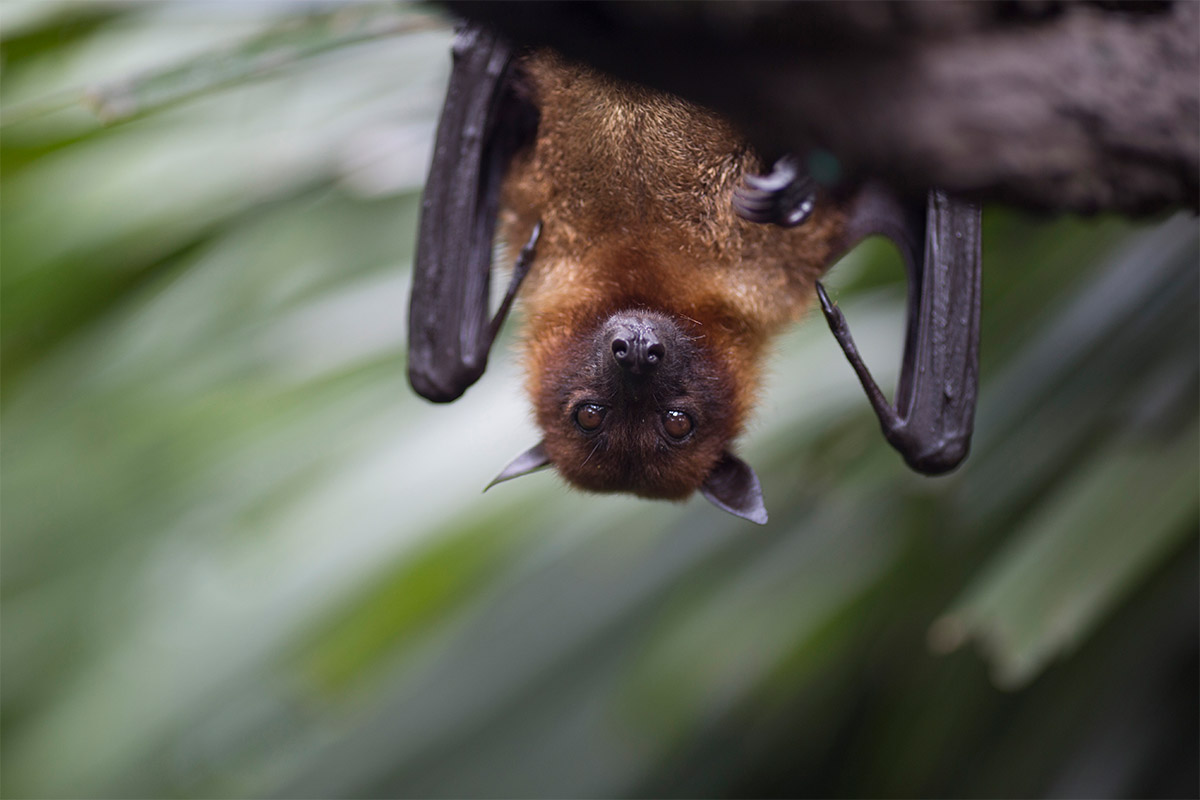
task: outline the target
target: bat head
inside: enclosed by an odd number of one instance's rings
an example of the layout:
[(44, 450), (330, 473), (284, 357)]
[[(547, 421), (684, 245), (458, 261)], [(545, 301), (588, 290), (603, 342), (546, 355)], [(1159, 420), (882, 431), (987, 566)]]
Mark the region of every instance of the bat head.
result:
[(496, 481), (505, 480), (551, 464), (567, 482), (594, 492), (627, 492), (647, 498), (682, 500), (698, 489), (719, 507), (759, 523), (767, 521), (759, 484), (752, 469), (727, 449), (742, 425), (733, 377), (691, 321), (657, 312), (633, 309), (616, 312), (597, 325), (550, 347), (534, 346), (538, 368), (533, 378), (535, 412), (545, 439), (511, 463)]

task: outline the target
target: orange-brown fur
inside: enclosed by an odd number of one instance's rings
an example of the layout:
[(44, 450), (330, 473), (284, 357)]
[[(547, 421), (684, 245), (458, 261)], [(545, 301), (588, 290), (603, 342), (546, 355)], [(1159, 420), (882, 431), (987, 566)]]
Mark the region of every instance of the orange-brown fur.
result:
[[(530, 393), (541, 421), (561, 400), (548, 389), (546, 377), (570, 368), (571, 337), (625, 308), (653, 308), (686, 320), (695, 336), (701, 337), (717, 374), (732, 387), (726, 439), (737, 437), (754, 403), (765, 347), (770, 338), (802, 314), (842, 232), (843, 214), (822, 202), (807, 223), (792, 229), (750, 223), (736, 216), (731, 205), (732, 191), (744, 174), (764, 172), (763, 164), (728, 123), (716, 115), (673, 97), (615, 81), (541, 51), (520, 64), (542, 114), (535, 145), (516, 159), (505, 183), (500, 229), (512, 256), (539, 219), (544, 223), (535, 261), (520, 293), (527, 321), (523, 345)], [(690, 481), (691, 487), (671, 494), (683, 497), (698, 485), (716, 457), (709, 446), (696, 463), (677, 468), (687, 478), (665, 479), (664, 485)]]

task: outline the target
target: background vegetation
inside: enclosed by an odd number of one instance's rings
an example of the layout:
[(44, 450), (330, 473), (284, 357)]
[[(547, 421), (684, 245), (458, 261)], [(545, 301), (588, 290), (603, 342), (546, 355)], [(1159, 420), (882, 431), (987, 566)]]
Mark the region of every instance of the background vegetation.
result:
[[(996, 207), (985, 212), (984, 362), (977, 437), (968, 465), (948, 479), (914, 477), (884, 443), (849, 366), (817, 317), (787, 336), (744, 453), (763, 478), (772, 524), (758, 530), (696, 500), (680, 505), (577, 495), (546, 474), (478, 492), (534, 435), (511, 358), (501, 353), (481, 383), (448, 408), (421, 403), (404, 382), (406, 294), (420, 190), (448, 67), (449, 28), (427, 10), (387, 4), (6, 2), (0, 10), (2, 423), (2, 787), (4, 796), (1183, 796), (1197, 793), (1198, 624), (1198, 224), (1189, 216), (1138, 226), (1116, 219), (1035, 221)], [(865, 245), (830, 276), (867, 358), (881, 380), (894, 381), (902, 329), (903, 277), (888, 247)]]

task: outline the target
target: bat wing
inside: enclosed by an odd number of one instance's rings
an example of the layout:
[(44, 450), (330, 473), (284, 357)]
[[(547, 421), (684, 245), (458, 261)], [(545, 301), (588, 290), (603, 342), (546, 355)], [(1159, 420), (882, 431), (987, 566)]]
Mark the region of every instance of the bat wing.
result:
[(410, 383), (421, 396), (438, 403), (455, 400), (483, 374), (492, 343), (532, 257), (538, 231), (522, 253), (505, 301), (493, 319), (489, 313), (491, 254), (501, 185), (511, 157), (535, 137), (539, 113), (524, 91), (514, 66), (514, 49), (503, 40), (476, 25), (460, 27), (453, 49), (453, 69), (435, 140), (435, 149), (423, 196), (410, 305), (408, 371)]
[[(908, 277), (908, 318), (902, 366), (894, 406), (889, 404), (860, 357), (843, 314), (831, 301), (819, 282), (816, 287), (823, 311), (836, 338), (858, 376), (879, 419), (886, 438), (914, 470), (932, 475), (948, 472), (960, 464), (969, 451), (977, 395), (981, 273), (981, 213), (978, 205), (955, 199), (938, 190), (931, 191), (924, 206), (901, 203), (883, 187), (868, 185), (855, 197), (848, 214), (845, 240), (838, 257), (869, 235), (881, 234), (893, 240), (901, 250)], [(750, 221), (788, 226), (803, 223), (812, 207), (816, 184), (799, 172), (793, 159), (781, 159), (767, 176), (748, 176), (734, 192), (733, 205), (738, 214)]]
[(908, 273), (908, 320), (902, 366), (894, 405), (889, 405), (858, 353), (844, 317), (818, 282), (817, 289), (823, 312), (835, 336), (859, 378), (880, 421), (885, 437), (915, 471), (936, 476), (956, 468), (969, 452), (977, 396), (981, 274), (981, 211), (979, 205), (955, 199), (938, 190), (930, 191), (924, 210), (901, 204), (880, 188), (864, 189), (851, 209), (847, 230), (847, 246), (852, 246), (865, 236), (877, 233), (890, 237), (899, 247)]

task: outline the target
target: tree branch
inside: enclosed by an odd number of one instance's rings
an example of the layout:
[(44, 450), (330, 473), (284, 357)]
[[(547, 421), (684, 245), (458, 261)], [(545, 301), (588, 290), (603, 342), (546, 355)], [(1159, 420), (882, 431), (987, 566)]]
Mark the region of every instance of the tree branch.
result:
[(1136, 216), (1176, 207), (1200, 208), (1200, 3), (1133, 3), (977, 2), (950, 0), (936, 3), (520, 3), (452, 2), (453, 11), (488, 24), (523, 45), (552, 47), (618, 76), (677, 94), (730, 116), (767, 155), (796, 152), (834, 164), (839, 179), (884, 178), (900, 190), (917, 195), (933, 185), (984, 200), (998, 200), (1032, 209), (1079, 212), (1114, 211)]

